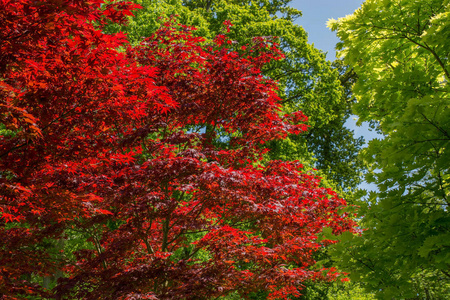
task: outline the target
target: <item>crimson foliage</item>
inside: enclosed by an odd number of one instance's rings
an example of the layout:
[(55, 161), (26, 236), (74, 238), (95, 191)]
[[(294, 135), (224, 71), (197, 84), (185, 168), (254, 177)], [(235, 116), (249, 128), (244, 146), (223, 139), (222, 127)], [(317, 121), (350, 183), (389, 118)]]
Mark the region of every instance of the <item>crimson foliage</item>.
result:
[[(301, 112), (281, 117), (275, 82), (260, 75), (260, 68), (269, 61), (282, 58), (272, 39), (257, 38), (238, 53), (226, 49), (230, 41), (222, 34), (210, 45), (191, 34), (192, 28), (169, 24), (136, 47), (131, 47), (123, 34), (109, 35), (102, 33), (102, 26), (110, 22), (121, 22), (138, 6), (122, 2), (108, 5), (101, 0), (0, 0), (0, 9), (0, 141), (0, 293), (8, 299), (36, 296), (63, 299), (199, 299), (216, 297), (236, 291), (244, 296), (256, 291), (267, 290), (272, 298), (285, 298), (289, 295), (298, 295), (302, 281), (313, 279), (333, 280), (336, 272), (312, 269), (314, 252), (331, 242), (317, 238), (324, 227), (331, 227), (336, 234), (351, 230), (354, 225), (348, 217), (337, 212), (346, 204), (333, 191), (319, 187), (319, 178), (302, 171), (301, 163), (274, 161), (262, 164), (265, 142), (305, 131), (306, 118)], [(62, 272), (54, 288), (38, 284), (37, 279), (53, 277)]]

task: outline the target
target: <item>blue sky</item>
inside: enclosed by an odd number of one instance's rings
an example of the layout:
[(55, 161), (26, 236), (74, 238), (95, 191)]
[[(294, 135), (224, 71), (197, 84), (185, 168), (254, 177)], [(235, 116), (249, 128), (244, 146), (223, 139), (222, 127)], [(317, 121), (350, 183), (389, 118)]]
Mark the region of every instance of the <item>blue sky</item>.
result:
[(324, 52), (328, 52), (327, 59), (331, 60), (335, 60), (335, 44), (339, 41), (334, 32), (331, 32), (326, 26), (327, 21), (332, 18), (337, 19), (353, 13), (363, 2), (363, 0), (293, 0), (289, 5), (303, 12), (303, 16), (298, 19), (297, 23), (303, 27), (308, 34), (310, 43), (314, 43), (315, 47), (324, 51)]

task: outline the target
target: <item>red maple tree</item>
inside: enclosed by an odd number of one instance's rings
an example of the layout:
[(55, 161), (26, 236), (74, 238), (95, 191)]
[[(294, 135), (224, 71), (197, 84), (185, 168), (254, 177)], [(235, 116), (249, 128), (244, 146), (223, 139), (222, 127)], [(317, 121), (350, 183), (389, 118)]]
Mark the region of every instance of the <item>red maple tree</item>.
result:
[[(333, 280), (337, 275), (333, 270), (314, 270), (314, 253), (331, 242), (319, 239), (323, 227), (331, 227), (335, 234), (351, 230), (354, 225), (347, 215), (337, 212), (346, 204), (332, 190), (319, 187), (319, 178), (303, 170), (300, 162), (264, 161), (265, 142), (305, 131), (306, 117), (300, 112), (282, 117), (275, 82), (261, 75), (260, 69), (268, 61), (283, 58), (272, 39), (257, 38), (238, 53), (227, 48), (229, 40), (222, 34), (210, 44), (192, 34), (192, 28), (170, 23), (135, 47), (131, 47), (123, 34), (108, 35), (102, 32), (102, 26), (110, 22), (123, 22), (137, 5), (123, 2), (105, 3), (101, 0), (0, 0), (0, 138), (0, 294), (6, 299), (20, 299), (28, 295), (61, 299), (202, 299), (218, 297), (236, 291), (243, 296), (265, 289), (272, 299), (298, 295), (303, 281), (313, 279)], [(58, 277), (52, 288), (38, 281)]]

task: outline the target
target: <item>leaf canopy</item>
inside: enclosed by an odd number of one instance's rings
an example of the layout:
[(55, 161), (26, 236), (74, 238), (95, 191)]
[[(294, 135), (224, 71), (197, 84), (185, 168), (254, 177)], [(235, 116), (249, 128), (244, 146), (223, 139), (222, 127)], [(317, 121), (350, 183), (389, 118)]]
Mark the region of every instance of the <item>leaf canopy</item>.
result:
[(367, 228), (362, 237), (354, 241), (352, 248), (346, 249), (345, 265), (353, 270), (353, 277), (361, 279), (382, 298), (411, 298), (417, 296), (438, 299), (449, 292), (450, 245), (448, 239), (450, 216), (448, 212), (450, 187), (448, 179), (450, 166), (449, 148), (450, 132), (449, 42), (445, 37), (448, 33), (450, 1), (437, 0), (423, 1), (389, 0), (368, 0), (353, 15), (328, 23), (342, 41), (338, 46), (342, 57), (354, 70), (358, 78), (352, 90), (357, 99), (354, 108), (360, 122), (369, 121), (384, 137), (371, 141), (361, 155), (370, 169), (366, 180), (377, 184), (379, 191), (369, 195), (368, 204), (361, 209), (362, 226)]

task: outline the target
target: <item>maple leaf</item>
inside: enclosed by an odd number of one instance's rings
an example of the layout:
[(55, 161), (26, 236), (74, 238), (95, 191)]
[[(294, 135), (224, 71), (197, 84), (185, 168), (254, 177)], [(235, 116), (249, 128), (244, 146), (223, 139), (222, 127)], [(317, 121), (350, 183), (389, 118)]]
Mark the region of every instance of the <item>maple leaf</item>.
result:
[[(136, 46), (131, 46), (123, 34), (107, 35), (100, 28), (107, 22), (123, 22), (137, 6), (126, 2), (83, 1), (75, 0), (38, 2), (30, 0), (0, 0), (0, 19), (6, 28), (0, 32), (1, 85), (0, 120), (0, 222), (1, 256), (0, 292), (9, 297), (28, 295), (47, 298), (108, 299), (174, 299), (224, 296), (236, 290), (244, 296), (261, 289), (283, 298), (298, 294), (301, 282), (315, 277), (313, 253), (325, 244), (317, 238), (325, 226), (331, 228), (334, 234), (352, 230), (354, 224), (347, 216), (337, 213), (346, 202), (319, 186), (319, 178), (304, 173), (299, 162), (260, 162), (268, 150), (263, 146), (269, 141), (304, 131), (306, 118), (300, 112), (284, 117), (280, 116), (280, 100), (276, 93), (276, 83), (259, 73), (264, 64), (281, 57), (279, 50), (269, 45), (270, 38), (257, 39), (238, 53), (226, 48), (230, 40), (224, 35), (218, 36), (211, 46), (194, 35), (191, 28), (171, 22)], [(36, 285), (30, 278), (50, 276), (55, 287)], [(336, 278), (335, 271), (326, 273), (323, 277)]]

